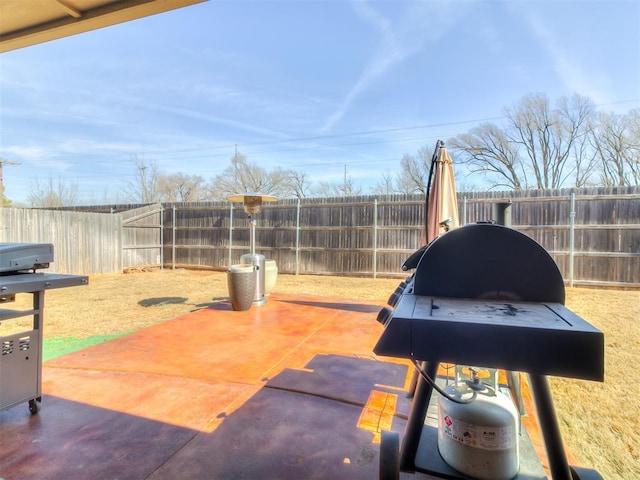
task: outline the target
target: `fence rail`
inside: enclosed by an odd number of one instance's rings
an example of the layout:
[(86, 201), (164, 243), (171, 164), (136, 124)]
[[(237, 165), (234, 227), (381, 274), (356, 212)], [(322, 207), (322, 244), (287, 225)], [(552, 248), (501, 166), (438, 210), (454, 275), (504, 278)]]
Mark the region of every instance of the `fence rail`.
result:
[[(77, 273), (96, 273), (119, 271), (128, 266), (159, 264), (169, 267), (225, 269), (249, 251), (250, 238), (247, 220), (241, 205), (224, 202), (202, 202), (142, 206), (138, 205), (86, 207), (69, 212), (0, 208), (0, 241), (56, 241), (56, 251), (76, 251), (75, 257), (93, 259), (98, 245), (100, 251), (108, 252), (109, 261), (83, 261), (70, 268)], [(401, 277), (406, 275), (400, 268), (405, 259), (421, 245), (424, 216), (424, 197), (420, 195), (397, 195), (323, 199), (283, 200), (269, 204), (256, 218), (256, 251), (275, 261), (282, 273)], [(470, 192), (458, 194), (461, 223), (493, 220), (495, 203), (510, 202), (511, 226), (536, 240), (552, 255), (569, 284), (640, 287), (640, 187), (571, 190), (506, 192)], [(75, 222), (68, 219), (80, 214), (88, 214)], [(87, 227), (80, 234), (78, 228), (79, 223)], [(89, 213), (89, 209), (110, 213)]]

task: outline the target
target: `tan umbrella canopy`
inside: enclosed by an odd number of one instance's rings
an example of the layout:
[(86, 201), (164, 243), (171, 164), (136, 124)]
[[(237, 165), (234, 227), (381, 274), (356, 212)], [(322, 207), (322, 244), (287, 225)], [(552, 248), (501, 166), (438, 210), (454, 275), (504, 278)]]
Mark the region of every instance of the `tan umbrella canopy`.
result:
[(406, 271), (417, 267), (419, 261), (428, 245), (439, 235), (449, 229), (459, 226), (459, 221), (456, 190), (455, 185), (452, 160), (443, 142), (438, 140), (432, 158), (428, 181), (425, 202), (425, 223), (422, 235), (423, 246), (411, 255), (402, 266), (402, 270)]
[(425, 228), (427, 245), (439, 235), (449, 229), (459, 226), (459, 220), (457, 199), (452, 160), (443, 142), (439, 139), (433, 156), (430, 177), (431, 184), (427, 197)]

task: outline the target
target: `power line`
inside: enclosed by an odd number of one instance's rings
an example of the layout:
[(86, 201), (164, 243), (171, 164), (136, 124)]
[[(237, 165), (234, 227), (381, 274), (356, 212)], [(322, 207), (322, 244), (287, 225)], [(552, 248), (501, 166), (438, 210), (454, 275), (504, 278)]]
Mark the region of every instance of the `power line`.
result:
[[(452, 126), (498, 120), (504, 117), (492, 117), (488, 118), (464, 120), (449, 122), (380, 129), (335, 134), (319, 135), (296, 137), (285, 139), (246, 143), (240, 146), (240, 152), (243, 147), (249, 148), (259, 146), (276, 145), (319, 140), (375, 135), (390, 133)], [(156, 150), (149, 150), (130, 152), (124, 152), (121, 150), (114, 152), (119, 156), (140, 154), (147, 155), (159, 155), (163, 156), (176, 155), (181, 153), (210, 152), (214, 150), (232, 150), (238, 147), (237, 143), (233, 144), (228, 144), (195, 148), (167, 150), (168, 149)], [(83, 159), (109, 158), (113, 160), (112, 154), (94, 154), (86, 155), (82, 154)], [(392, 143), (408, 140), (406, 139), (393, 139), (389, 140), (379, 140), (378, 143)], [(68, 156), (59, 155), (46, 157), (44, 158), (52, 160), (59, 159), (68, 159)], [(368, 143), (367, 142), (350, 143), (346, 145), (355, 146)], [(183, 158), (198, 158), (196, 157), (180, 157)], [(343, 144), (338, 144), (337, 146), (343, 146)], [(121, 162), (126, 159), (120, 159)]]
[[(293, 146), (289, 148), (249, 150), (254, 147), (275, 146), (279, 145), (283, 146), (303, 142), (377, 135), (398, 132), (407, 132), (411, 131), (501, 120), (507, 117), (501, 116), (466, 120), (381, 129), (376, 129), (343, 133), (297, 137), (286, 139), (247, 143), (243, 145), (251, 155), (269, 154), (305, 150), (319, 147), (307, 145)], [(112, 153), (86, 155), (82, 154), (74, 157), (60, 155), (43, 157), (39, 160), (51, 161), (63, 159), (72, 164), (83, 161), (101, 159), (107, 159), (111, 162), (132, 162), (132, 157), (136, 155), (146, 155), (174, 160), (190, 160), (199, 159), (211, 161), (215, 157), (221, 158), (226, 154), (221, 150), (229, 150), (238, 151), (238, 143), (195, 148), (170, 150), (166, 149), (129, 152), (119, 151)], [(380, 140), (374, 140), (332, 144), (328, 143), (318, 145), (328, 149), (336, 148), (353, 147), (365, 145), (395, 143), (419, 140), (427, 140), (441, 137), (444, 135), (437, 135), (426, 137), (410, 137)], [(367, 162), (374, 163), (390, 162), (400, 158), (392, 159), (341, 160), (336, 162), (307, 162), (289, 165), (293, 167), (316, 166), (340, 164), (350, 164)], [(82, 175), (64, 176), (68, 178), (95, 178), (107, 176), (130, 177), (135, 174), (124, 174), (119, 171), (112, 174), (106, 173)], [(638, 102), (640, 99), (631, 99), (595, 105), (599, 107)], [(35, 167), (25, 166), (19, 170), (42, 170), (42, 165)], [(199, 155), (187, 155), (199, 152)], [(11, 175), (18, 178), (22, 175)]]
[[(381, 129), (376, 129), (343, 133), (294, 137), (284, 139), (245, 143), (240, 147), (247, 148), (272, 145), (284, 145), (293, 143), (374, 135), (415, 130), (447, 127), (468, 124), (503, 120), (507, 117), (503, 116), (462, 120), (447, 122)], [(206, 158), (215, 155), (214, 151), (229, 151), (238, 149), (238, 143), (215, 145), (204, 147), (182, 149), (142, 150), (124, 152), (120, 150), (113, 152), (118, 156), (114, 158), (112, 153), (102, 154), (82, 154), (83, 160), (92, 159), (108, 158), (112, 161), (130, 161), (130, 158), (117, 158), (124, 156), (139, 155), (170, 156), (175, 157), (183, 153), (191, 153), (202, 152), (200, 156), (179, 156), (183, 159)], [(400, 139), (378, 140), (374, 142), (355, 142), (347, 144), (323, 145), (329, 147), (356, 146), (377, 143), (392, 143), (413, 140), (416, 138)], [(604, 103), (594, 105), (600, 107), (640, 102), (640, 98)], [(275, 150), (262, 150), (254, 153), (274, 153), (310, 148), (303, 146), (298, 148)], [(43, 157), (49, 160), (68, 159), (69, 156), (58, 155)]]

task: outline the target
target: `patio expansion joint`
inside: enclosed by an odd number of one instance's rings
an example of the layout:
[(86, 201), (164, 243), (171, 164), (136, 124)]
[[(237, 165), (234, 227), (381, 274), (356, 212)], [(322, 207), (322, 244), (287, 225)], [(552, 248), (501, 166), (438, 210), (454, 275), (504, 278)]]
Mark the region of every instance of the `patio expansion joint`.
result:
[(350, 405), (358, 407), (364, 407), (365, 403), (347, 399), (341, 398), (335, 396), (316, 393), (312, 393), (304, 390), (294, 388), (286, 387), (275, 386), (265, 385), (264, 388), (274, 390), (285, 392), (298, 394), (316, 398), (320, 398), (338, 402), (343, 404)]
[(204, 432), (197, 431), (189, 440), (185, 442), (170, 455), (162, 462), (156, 466), (156, 468), (152, 470), (149, 474), (144, 477), (144, 479), (150, 478), (159, 470), (166, 464), (169, 462), (184, 449), (194, 441), (199, 435)]
[[(285, 392), (298, 394), (312, 397), (325, 399), (348, 405), (365, 408), (367, 404), (362, 402), (335, 397), (335, 396), (309, 392), (304, 390), (288, 387), (274, 386), (266, 384), (263, 388)], [(408, 420), (408, 415), (397, 410), (394, 410), (392, 414), (393, 417), (404, 420)]]
[(302, 346), (309, 342), (309, 340), (327, 325), (333, 321), (333, 318), (329, 318), (320, 325), (293, 347), (284, 355), (280, 359), (267, 369), (266, 369), (260, 377), (262, 379), (269, 378), (269, 374), (285, 362), (287, 358), (291, 357), (294, 353), (300, 350)]
[(169, 379), (173, 378), (197, 381), (205, 383), (237, 385), (244, 386), (255, 386), (264, 383), (261, 379), (242, 381), (217, 378), (204, 378), (196, 376), (183, 375), (135, 370), (124, 370), (100, 368), (93, 368), (77, 366), (53, 365), (43, 365), (43, 368), (54, 370), (79, 371), (100, 373), (113, 374), (122, 374), (141, 375)]

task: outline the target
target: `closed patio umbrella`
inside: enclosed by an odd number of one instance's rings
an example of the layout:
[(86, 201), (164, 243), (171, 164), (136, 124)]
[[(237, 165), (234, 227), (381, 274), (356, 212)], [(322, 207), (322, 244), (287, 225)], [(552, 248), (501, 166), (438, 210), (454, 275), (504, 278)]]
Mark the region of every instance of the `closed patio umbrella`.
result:
[(439, 139), (433, 156), (430, 177), (431, 182), (427, 197), (425, 224), (426, 240), (427, 244), (449, 229), (459, 226), (459, 220), (457, 198), (452, 160), (443, 142)]
[(425, 199), (425, 223), (422, 235), (423, 246), (408, 258), (401, 267), (404, 271), (416, 268), (419, 261), (427, 246), (439, 235), (449, 229), (459, 226), (459, 220), (457, 199), (452, 160), (443, 142), (438, 140), (432, 158), (427, 186), (427, 191)]

